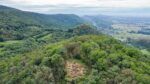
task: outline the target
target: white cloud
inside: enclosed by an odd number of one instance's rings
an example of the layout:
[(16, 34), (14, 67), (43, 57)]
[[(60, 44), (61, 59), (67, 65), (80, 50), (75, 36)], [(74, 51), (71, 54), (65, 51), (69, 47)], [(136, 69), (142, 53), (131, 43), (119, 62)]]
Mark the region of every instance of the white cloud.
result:
[(100, 11), (98, 12), (109, 11), (114, 10), (122, 8), (124, 9), (124, 8), (128, 9), (133, 8), (138, 8), (136, 9), (141, 8), (139, 9), (144, 8), (149, 8), (150, 10), (150, 0), (0, 0), (0, 4), (1, 4), (17, 8), (24, 10), (37, 12), (46, 13), (55, 12), (53, 13), (58, 12), (62, 12), (66, 13), (64, 12), (70, 13), (79, 12), (77, 13), (84, 11), (95, 12)]
[(72, 5), (84, 6), (99, 7), (150, 7), (150, 0), (3, 0), (5, 3), (10, 2), (17, 5), (21, 4), (22, 5), (61, 5), (59, 4)]

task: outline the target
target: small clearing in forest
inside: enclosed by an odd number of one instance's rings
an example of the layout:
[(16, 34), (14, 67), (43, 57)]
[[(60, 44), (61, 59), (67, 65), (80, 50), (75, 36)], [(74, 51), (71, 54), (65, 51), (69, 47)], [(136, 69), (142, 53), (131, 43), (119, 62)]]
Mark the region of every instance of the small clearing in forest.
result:
[(65, 64), (67, 72), (67, 77), (72, 78), (70, 79), (74, 79), (82, 76), (85, 74), (85, 68), (83, 64), (76, 61), (66, 61), (66, 66)]

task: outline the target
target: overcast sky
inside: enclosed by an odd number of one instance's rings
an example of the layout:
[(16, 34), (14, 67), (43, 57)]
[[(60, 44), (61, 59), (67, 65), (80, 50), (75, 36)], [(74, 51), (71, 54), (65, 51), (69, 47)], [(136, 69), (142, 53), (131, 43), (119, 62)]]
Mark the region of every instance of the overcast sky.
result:
[(87, 14), (85, 15), (94, 14), (107, 14), (130, 15), (139, 15), (143, 16), (148, 15), (150, 16), (150, 0), (0, 0), (0, 4), (20, 9), (22, 10), (36, 12), (49, 14), (60, 13), (65, 13), (69, 14), (71, 13), (81, 15)]

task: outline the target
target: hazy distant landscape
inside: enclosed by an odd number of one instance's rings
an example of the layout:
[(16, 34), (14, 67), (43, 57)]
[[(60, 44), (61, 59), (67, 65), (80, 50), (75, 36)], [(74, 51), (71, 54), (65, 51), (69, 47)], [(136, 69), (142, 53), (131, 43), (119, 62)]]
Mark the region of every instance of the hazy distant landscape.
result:
[(150, 11), (149, 0), (81, 0), (14, 0), (1, 0), (0, 3), (0, 84), (149, 84), (150, 82)]
[(122, 41), (133, 45), (144, 49), (148, 49), (150, 48), (149, 43), (150, 45), (150, 19), (147, 17), (118, 17), (108, 16), (100, 15), (98, 16), (85, 16), (85, 18), (89, 20), (91, 22), (96, 26), (97, 26), (98, 29), (103, 31), (106, 34), (108, 34), (112, 36), (117, 39), (121, 40)]

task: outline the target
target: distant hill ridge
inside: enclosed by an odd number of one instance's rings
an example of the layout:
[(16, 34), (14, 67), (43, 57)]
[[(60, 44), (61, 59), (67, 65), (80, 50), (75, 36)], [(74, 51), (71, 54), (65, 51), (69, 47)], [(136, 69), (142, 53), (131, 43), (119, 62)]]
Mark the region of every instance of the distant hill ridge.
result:
[[(17, 9), (4, 6), (0, 5), (0, 29), (1, 27), (0, 34), (1, 32), (0, 39), (3, 40), (16, 39), (18, 35), (21, 36), (23, 35), (21, 34), (27, 34), (25, 33), (32, 31), (30, 30), (35, 30), (31, 32), (33, 33), (35, 31), (37, 32), (38, 30), (45, 29), (60, 29), (65, 30), (69, 28), (73, 28), (74, 26), (79, 25), (85, 23), (85, 21), (83, 19), (76, 15), (72, 14), (56, 14), (50, 15), (35, 13), (31, 12), (23, 11)], [(24, 35), (25, 37), (27, 36), (25, 35)]]

